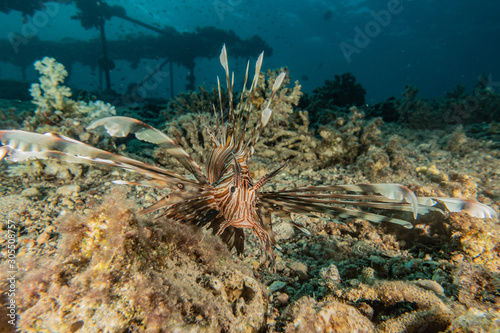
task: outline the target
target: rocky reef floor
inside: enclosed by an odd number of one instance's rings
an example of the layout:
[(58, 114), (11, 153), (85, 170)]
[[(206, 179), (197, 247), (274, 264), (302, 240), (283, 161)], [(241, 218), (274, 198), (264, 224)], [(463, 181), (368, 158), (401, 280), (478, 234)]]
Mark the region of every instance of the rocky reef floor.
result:
[[(278, 270), (274, 273), (260, 265), (258, 241), (248, 233), (245, 252), (241, 257), (229, 252), (221, 241), (207, 230), (163, 220), (153, 221), (154, 215), (138, 216), (137, 211), (162, 198), (164, 194), (157, 190), (112, 184), (115, 179), (141, 179), (136, 175), (112, 168), (35, 161), (21, 164), (0, 163), (0, 212), (2, 219), (0, 290), (2, 304), (7, 303), (9, 269), (7, 260), (9, 220), (15, 225), (17, 328), (24, 332), (311, 332), (500, 332), (500, 226), (498, 220), (473, 218), (464, 213), (441, 214), (432, 213), (419, 217), (410, 231), (394, 224), (375, 225), (359, 219), (316, 219), (295, 215), (293, 221), (309, 230), (310, 236), (275, 218), (274, 227), (281, 250), (276, 249)], [(485, 123), (471, 132), (467, 126), (448, 126), (442, 129), (426, 130), (365, 118), (362, 109), (352, 108), (329, 125), (311, 131), (306, 124), (307, 114), (294, 114), (295, 120), (282, 111), (264, 134), (250, 166), (255, 178), (262, 176), (287, 159), (292, 159), (287, 169), (263, 190), (304, 186), (362, 183), (401, 183), (421, 196), (446, 196), (478, 200), (500, 211), (500, 152), (498, 142), (469, 134), (482, 125), (486, 132), (494, 127)], [(128, 149), (129, 142), (83, 137), (115, 152), (180, 172), (179, 167), (155, 148)], [(201, 124), (176, 118), (169, 132), (183, 137), (181, 144), (191, 154), (203, 156), (207, 148), (202, 144)], [(21, 114), (29, 106), (2, 99), (2, 128), (22, 128)], [(0, 332), (12, 332), (12, 326), (5, 322), (8, 310), (3, 304), (0, 308)]]

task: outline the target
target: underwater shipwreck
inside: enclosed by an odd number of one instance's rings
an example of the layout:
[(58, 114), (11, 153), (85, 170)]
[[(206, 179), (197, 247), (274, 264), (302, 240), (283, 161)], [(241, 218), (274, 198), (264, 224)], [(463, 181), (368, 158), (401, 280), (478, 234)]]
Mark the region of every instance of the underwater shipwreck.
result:
[[(312, 96), (306, 96), (306, 109), (298, 107), (302, 95), (298, 80), (293, 86), (287, 68), (261, 73), (262, 55), (258, 58), (253, 79), (249, 79), (242, 92), (234, 91), (225, 47), (220, 56), (227, 87), (178, 96), (164, 112), (171, 114), (161, 131), (126, 116), (130, 112), (100, 101), (72, 100), (71, 90), (63, 84), (67, 70), (52, 57), (35, 62), (41, 80), (29, 89), (37, 110), (22, 114), (12, 105), (2, 111), (1, 158), (19, 163), (2, 163), (1, 208), (5, 219), (12, 222), (15, 238), (17, 328), (23, 332), (124, 332), (131, 331), (278, 332), (332, 331), (392, 332), (464, 332), (479, 328), (494, 331), (500, 320), (498, 309), (500, 279), (498, 200), (500, 192), (498, 154), (495, 141), (469, 137), (461, 126), (439, 135), (414, 125), (414, 131), (403, 130), (410, 124), (384, 123), (383, 118), (366, 116), (372, 111), (348, 103), (320, 113), (328, 104), (323, 97), (347, 84), (358, 98), (360, 89), (347, 74), (326, 85)], [(406, 96), (392, 104), (401, 116), (410, 111), (409, 102), (426, 109), (426, 103)], [(8, 261), (3, 261), (1, 283), (8, 290)], [(12, 244), (6, 236), (0, 245), (3, 252)], [(3, 232), (10, 234), (6, 223)]]

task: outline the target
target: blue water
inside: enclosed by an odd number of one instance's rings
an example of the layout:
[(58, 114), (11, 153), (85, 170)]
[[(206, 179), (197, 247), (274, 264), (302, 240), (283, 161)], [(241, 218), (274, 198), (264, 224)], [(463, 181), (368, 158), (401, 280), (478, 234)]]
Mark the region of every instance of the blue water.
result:
[[(181, 32), (191, 32), (200, 27), (212, 26), (224, 30), (233, 30), (240, 39), (258, 35), (272, 48), (272, 55), (265, 56), (263, 69), (289, 66), (292, 78), (300, 81), (304, 91), (311, 91), (336, 74), (352, 72), (366, 90), (368, 103), (379, 102), (391, 96), (399, 96), (408, 84), (420, 88), (420, 96), (430, 98), (442, 96), (459, 84), (466, 86), (469, 92), (477, 82), (477, 77), (482, 74), (489, 76), (492, 88), (500, 89), (500, 2), (490, 0), (470, 1), (456, 0), (424, 1), (352, 0), (327, 1), (307, 0), (296, 1), (228, 0), (196, 1), (192, 0), (174, 1), (147, 0), (137, 1), (108, 1), (107, 5), (122, 5), (128, 16), (159, 28), (170, 26)], [(100, 37), (98, 29), (84, 29), (78, 20), (71, 19), (77, 12), (75, 5), (68, 0), (66, 4), (47, 2), (47, 8), (24, 17), (17, 9), (0, 14), (0, 39), (8, 39), (13, 33), (24, 34), (29, 43), (35, 39), (46, 41), (61, 41), (71, 39), (87, 40)], [(127, 61), (117, 61), (111, 75), (112, 89), (122, 94), (131, 82), (141, 81), (163, 59), (143, 59), (134, 70)], [(124, 39), (130, 34), (158, 35), (152, 31), (116, 17), (106, 21), (106, 33), (109, 40)], [(202, 85), (211, 86), (222, 72), (217, 57), (207, 59), (197, 59), (195, 65), (195, 86)], [(92, 90), (97, 88), (97, 72), (77, 62), (69, 64), (57, 59), (72, 69), (69, 84), (77, 88)], [(189, 69), (176, 64), (173, 68), (175, 94), (185, 90)], [(21, 69), (10, 61), (2, 61), (0, 65), (0, 79), (22, 79)], [(165, 79), (149, 92), (148, 97), (170, 97), (170, 80)], [(236, 78), (241, 80), (247, 59), (231, 57), (231, 48), (228, 47), (231, 68), (236, 71)], [(38, 76), (32, 68), (28, 68), (25, 80), (34, 82)], [(251, 60), (255, 59), (261, 50), (253, 50)], [(213, 48), (219, 50), (222, 45), (214, 42)], [(25, 56), (21, 48), (19, 57)]]

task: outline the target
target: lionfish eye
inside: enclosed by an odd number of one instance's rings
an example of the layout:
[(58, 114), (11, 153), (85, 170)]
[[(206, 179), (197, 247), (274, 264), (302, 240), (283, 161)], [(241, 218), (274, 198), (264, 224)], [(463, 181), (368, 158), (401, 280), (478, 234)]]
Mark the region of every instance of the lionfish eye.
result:
[(234, 193), (235, 191), (235, 187), (233, 186), (232, 185), (230, 189), (231, 193)]

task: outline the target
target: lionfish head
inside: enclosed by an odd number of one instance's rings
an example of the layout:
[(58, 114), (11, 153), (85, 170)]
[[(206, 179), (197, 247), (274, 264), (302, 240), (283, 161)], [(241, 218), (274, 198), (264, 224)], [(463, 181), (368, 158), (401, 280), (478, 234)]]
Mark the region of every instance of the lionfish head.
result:
[(256, 206), (258, 199), (258, 189), (267, 181), (265, 177), (254, 185), (248, 170), (246, 163), (240, 163), (237, 158), (233, 154), (233, 165), (232, 172), (228, 178), (222, 183), (217, 186), (219, 193), (216, 197), (226, 222), (221, 227), (217, 233), (220, 234), (229, 226), (240, 228), (258, 228), (261, 224), (256, 210)]

